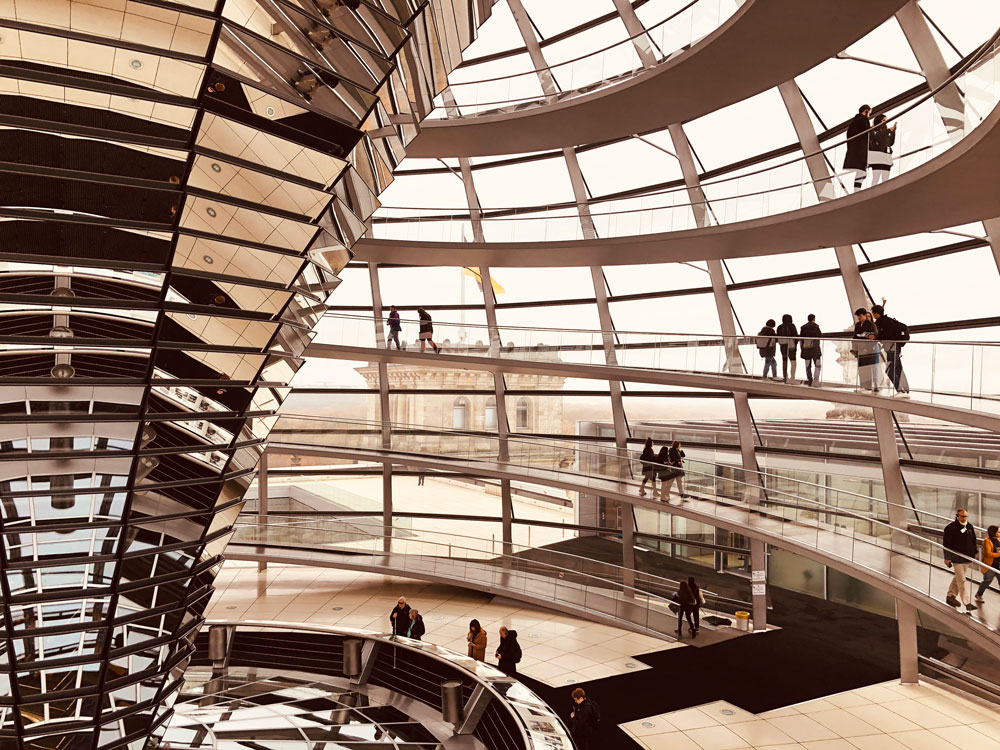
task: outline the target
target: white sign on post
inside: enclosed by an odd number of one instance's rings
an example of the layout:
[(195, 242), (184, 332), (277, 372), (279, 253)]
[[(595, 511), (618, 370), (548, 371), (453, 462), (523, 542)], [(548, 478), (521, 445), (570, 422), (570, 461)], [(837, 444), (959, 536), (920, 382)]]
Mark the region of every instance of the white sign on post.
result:
[(766, 587), (765, 583), (752, 583), (752, 595), (754, 596), (765, 595)]
[(751, 573), (751, 581), (757, 583), (762, 583), (766, 581), (766, 571), (762, 570), (753, 570)]

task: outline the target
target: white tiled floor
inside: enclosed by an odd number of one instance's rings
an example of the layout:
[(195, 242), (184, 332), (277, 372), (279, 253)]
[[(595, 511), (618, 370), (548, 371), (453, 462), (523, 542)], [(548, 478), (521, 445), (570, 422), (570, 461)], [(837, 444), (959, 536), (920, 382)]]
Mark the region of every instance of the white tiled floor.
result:
[(216, 580), (216, 591), (206, 615), (212, 619), (254, 619), (354, 627), (388, 631), (388, 615), (400, 594), (423, 615), (427, 631), (424, 639), (465, 653), (469, 620), (476, 617), (488, 633), (487, 660), (492, 661), (500, 624), (517, 630), (524, 655), (518, 670), (555, 687), (649, 668), (633, 657), (639, 654), (684, 646), (541, 609), (525, 607), (520, 603), (456, 587), (421, 582), (402, 578), (302, 566), (271, 565), (267, 571), (258, 574), (255, 563), (228, 561)]
[(887, 682), (755, 715), (721, 701), (622, 724), (621, 728), (649, 750), (1000, 750), (1000, 712), (926, 683), (912, 686)]

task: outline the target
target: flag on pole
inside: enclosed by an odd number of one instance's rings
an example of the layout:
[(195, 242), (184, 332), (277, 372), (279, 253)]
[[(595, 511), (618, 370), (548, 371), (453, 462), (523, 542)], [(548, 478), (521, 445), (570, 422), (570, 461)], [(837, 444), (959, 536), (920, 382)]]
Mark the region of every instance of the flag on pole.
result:
[[(478, 267), (465, 267), (464, 270), (465, 275), (472, 277), (475, 279), (481, 291), (483, 290), (483, 282), (481, 274)], [(497, 282), (491, 273), (491, 284), (494, 294), (502, 294), (506, 292), (503, 287), (497, 283)]]

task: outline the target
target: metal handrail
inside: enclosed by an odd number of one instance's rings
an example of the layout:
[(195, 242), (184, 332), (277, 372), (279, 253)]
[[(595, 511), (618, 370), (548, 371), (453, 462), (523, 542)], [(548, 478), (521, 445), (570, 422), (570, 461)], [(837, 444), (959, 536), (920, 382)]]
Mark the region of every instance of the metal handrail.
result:
[[(624, 456), (617, 447), (612, 451), (601, 451), (589, 450), (569, 436), (560, 441), (509, 435), (503, 439), (494, 433), (465, 431), (399, 422), (381, 422), (289, 413), (282, 413), (271, 432), (273, 437), (281, 434), (281, 419), (296, 419), (358, 425), (368, 428), (362, 434), (374, 433), (386, 424), (396, 433), (400, 426), (421, 432), (466, 438), (485, 438), (499, 442), (531, 444), (545, 443), (553, 445), (563, 442), (570, 443), (576, 452), (605, 458), (612, 457), (633, 462), (641, 460), (626, 447)], [(745, 474), (816, 488), (825, 492), (833, 491), (840, 495), (866, 502), (892, 505), (888, 500), (868, 496), (848, 490), (835, 489), (813, 482), (793, 479), (773, 472), (752, 470), (730, 464), (721, 464), (701, 458), (693, 459), (717, 468), (741, 471)], [(766, 483), (755, 485), (743, 482), (756, 491), (781, 494), (810, 503), (819, 502), (767, 487)], [(911, 507), (906, 510), (950, 523), (954, 519), (928, 511), (919, 510)], [(685, 472), (715, 477), (716, 475), (685, 468)], [(676, 468), (654, 462), (647, 462), (660, 469)], [(388, 448), (387, 452), (405, 452)], [(727, 478), (727, 481), (740, 481)]]
[[(915, 100), (884, 122), (886, 126), (926, 102), (933, 100), (936, 95), (952, 84), (986, 57), (987, 53), (1000, 39), (1000, 28), (964, 61), (939, 85), (930, 89), (925, 95)], [(788, 165), (803, 162), (813, 157), (822, 155), (854, 139), (864, 137), (867, 142), (868, 135), (883, 124), (879, 124), (848, 138), (795, 158), (785, 162), (738, 175), (734, 175), (717, 180), (703, 183), (702, 188), (714, 186), (779, 169)], [(629, 199), (683, 192), (690, 190), (686, 185), (647, 193), (640, 196), (633, 196)], [(521, 207), (515, 210), (528, 211), (537, 211), (566, 208), (575, 205), (591, 205), (587, 204), (550, 205)], [(380, 206), (386, 210), (450, 210), (446, 208), (432, 207), (406, 207)], [(479, 207), (480, 211), (511, 211), (511, 207), (491, 208)], [(455, 210), (469, 212), (469, 207), (465, 206)], [(450, 217), (413, 217), (418, 218), (445, 219)], [(833, 175), (817, 181), (827, 181), (833, 179)], [(612, 212), (612, 214), (629, 213), (632, 211)], [(702, 201), (693, 201), (686, 205), (694, 205)], [(775, 191), (767, 190), (763, 194)], [(648, 208), (636, 210), (652, 210)]]
[[(663, 341), (663, 345), (716, 345), (729, 339), (750, 343), (757, 338), (759, 334), (727, 334), (723, 333), (703, 334), (687, 332), (652, 331), (638, 331), (626, 329), (605, 330), (601, 329), (560, 328), (499, 324), (492, 326), (485, 324), (436, 320), (424, 321), (420, 319), (399, 317), (399, 323), (417, 325), (422, 323), (459, 328), (466, 328), (498, 333), (507, 330), (558, 334), (562, 333), (601, 336), (631, 335), (657, 337), (691, 337), (691, 340)], [(931, 344), (973, 346), (1000, 346), (1000, 341), (962, 341), (912, 340), (902, 341), (883, 339), (877, 343), (909, 343), (921, 345)], [(364, 323), (388, 323), (390, 319), (384, 316), (326, 312), (323, 317), (344, 320), (354, 320)], [(778, 335), (768, 337), (777, 339), (812, 340), (841, 342), (854, 340), (849, 331), (844, 331), (839, 335), (824, 334), (818, 337), (796, 335), (792, 336)], [(546, 350), (559, 348), (559, 344), (553, 345), (538, 344), (532, 345), (515, 346), (514, 349)], [(614, 348), (621, 349), (662, 342), (637, 342), (633, 344), (613, 344)], [(487, 350), (490, 346), (485, 343), (480, 347), (466, 347)], [(507, 345), (500, 343), (501, 349), (508, 350)]]

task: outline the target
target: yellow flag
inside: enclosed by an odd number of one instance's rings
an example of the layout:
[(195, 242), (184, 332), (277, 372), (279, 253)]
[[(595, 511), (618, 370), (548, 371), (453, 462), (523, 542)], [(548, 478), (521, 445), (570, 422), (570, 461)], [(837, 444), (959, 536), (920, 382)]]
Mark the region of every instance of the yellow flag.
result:
[[(464, 274), (475, 279), (481, 291), (482, 289), (482, 277), (478, 267), (464, 267)], [(503, 287), (499, 285), (491, 273), (491, 285), (495, 294), (502, 294), (506, 292)]]

